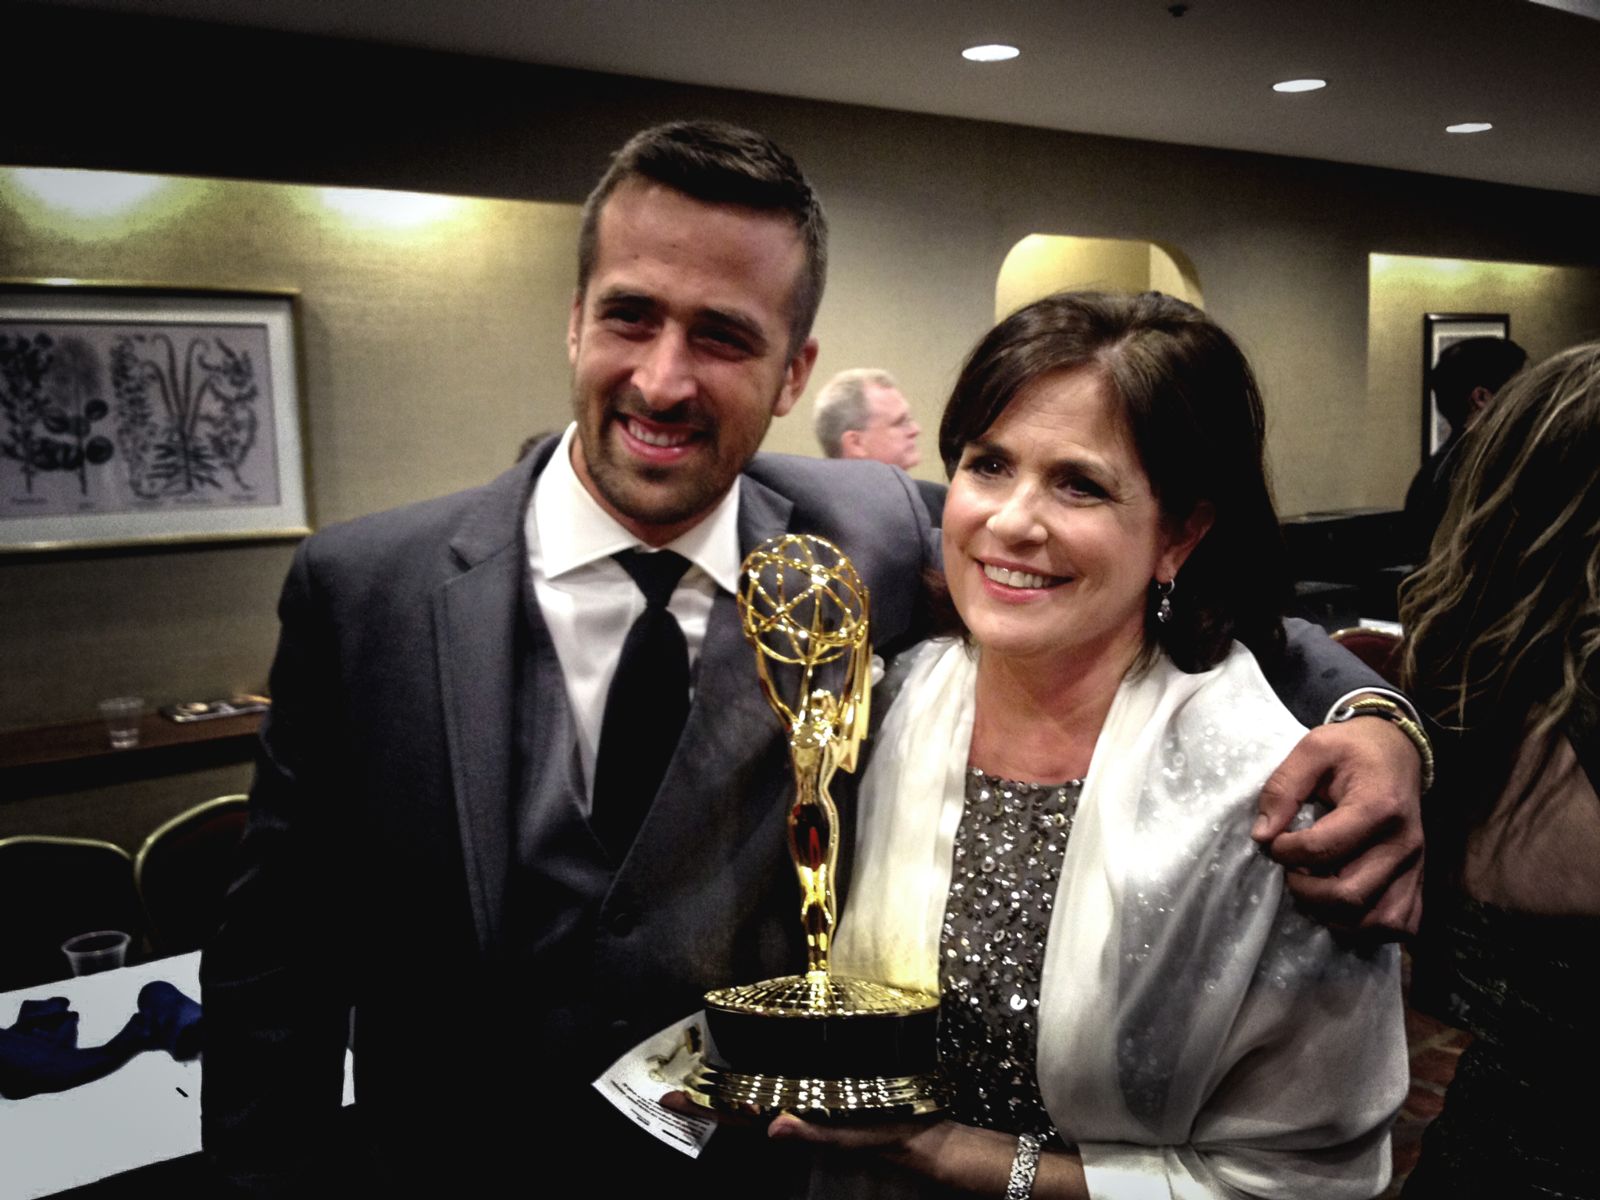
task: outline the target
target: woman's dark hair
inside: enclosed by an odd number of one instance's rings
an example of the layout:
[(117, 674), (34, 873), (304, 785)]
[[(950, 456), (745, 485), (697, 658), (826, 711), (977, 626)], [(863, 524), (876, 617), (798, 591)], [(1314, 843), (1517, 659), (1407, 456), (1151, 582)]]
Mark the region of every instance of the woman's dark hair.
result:
[(1100, 372), (1116, 401), (1165, 520), (1177, 530), (1203, 502), (1212, 508), (1213, 524), (1180, 571), (1168, 623), (1156, 621), (1154, 591), (1146, 615), (1146, 646), (1160, 645), (1184, 671), (1204, 670), (1222, 660), (1232, 639), (1242, 641), (1262, 662), (1275, 658), (1283, 648), (1282, 616), (1288, 592), (1281, 539), (1263, 459), (1264, 413), (1257, 383), (1246, 359), (1229, 335), (1197, 308), (1160, 293), (1126, 294), (1065, 292), (1036, 301), (1003, 320), (981, 340), (965, 362), (940, 424), (939, 448), (948, 475), (953, 476), (965, 446), (983, 435), (1025, 386), (1049, 374), (1084, 368)]

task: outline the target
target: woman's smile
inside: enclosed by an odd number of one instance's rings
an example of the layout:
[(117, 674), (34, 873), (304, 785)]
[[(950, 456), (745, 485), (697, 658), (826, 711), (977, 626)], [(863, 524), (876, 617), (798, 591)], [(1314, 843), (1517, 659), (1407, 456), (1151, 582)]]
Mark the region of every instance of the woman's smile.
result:
[(1067, 578), (1043, 574), (1016, 567), (1010, 567), (991, 562), (980, 563), (983, 574), (987, 579), (1008, 591), (1046, 590), (1071, 581)]

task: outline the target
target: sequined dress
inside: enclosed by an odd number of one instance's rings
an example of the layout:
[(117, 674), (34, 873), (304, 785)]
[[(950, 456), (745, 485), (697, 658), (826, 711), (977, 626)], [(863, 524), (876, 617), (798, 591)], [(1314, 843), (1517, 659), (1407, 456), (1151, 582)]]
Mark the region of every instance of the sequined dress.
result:
[(964, 809), (954, 845), (952, 879), (941, 935), (940, 1058), (952, 1089), (951, 1116), (961, 1123), (1013, 1133), (1033, 1133), (1059, 1142), (1039, 1091), (1036, 1071), (1040, 985), (1051, 912), (1070, 830), (1082, 790), (1081, 780), (1057, 785), (1011, 782), (972, 768), (967, 775)]

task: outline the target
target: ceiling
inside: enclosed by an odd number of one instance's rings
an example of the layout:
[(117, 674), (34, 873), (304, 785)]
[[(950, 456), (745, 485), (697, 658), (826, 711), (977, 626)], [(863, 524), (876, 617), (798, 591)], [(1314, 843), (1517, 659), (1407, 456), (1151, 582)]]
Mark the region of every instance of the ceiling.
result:
[[(1600, 195), (1600, 0), (1154, 0), (55, 0), (60, 3), (339, 36), (685, 82), (1066, 130), (1301, 156)], [(999, 41), (1021, 47), (1020, 59), (980, 66), (959, 58), (965, 45)], [(1328, 88), (1300, 95), (1275, 94), (1272, 83), (1304, 75), (1326, 78)], [(1446, 134), (1445, 124), (1492, 121), (1487, 134)]]

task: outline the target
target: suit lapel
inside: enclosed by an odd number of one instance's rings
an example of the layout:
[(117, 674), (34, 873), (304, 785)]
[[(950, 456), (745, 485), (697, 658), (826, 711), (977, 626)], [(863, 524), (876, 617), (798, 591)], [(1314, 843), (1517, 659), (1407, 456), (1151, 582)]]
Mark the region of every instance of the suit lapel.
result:
[(526, 573), (521, 524), (532, 482), (549, 457), (552, 441), (535, 454), (534, 461), (488, 485), (482, 504), (462, 524), (450, 546), (460, 571), (434, 593), (434, 616), (443, 717), (468, 889), (480, 946), (488, 949), (500, 936), (506, 881), (513, 838), (510, 830), (513, 748), (516, 744), (515, 714), (516, 624), (522, 617), (521, 591)]
[[(751, 730), (759, 730), (761, 744), (776, 725), (776, 717), (762, 694), (755, 668), (754, 650), (744, 638), (735, 597), (719, 592), (716, 598), (701, 655), (692, 709), (667, 778), (669, 785), (680, 771), (703, 779), (711, 765), (706, 760), (710, 751), (721, 755), (719, 762), (748, 756)], [(741, 556), (747, 555), (760, 542), (786, 532), (793, 504), (768, 488), (745, 477), (740, 502), (739, 535)]]
[(748, 555), (761, 541), (788, 533), (794, 504), (772, 489), (746, 475), (743, 479), (740, 499), (739, 528), (740, 555)]

